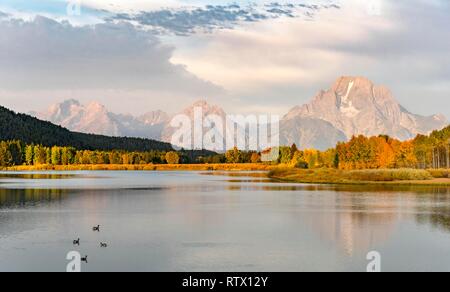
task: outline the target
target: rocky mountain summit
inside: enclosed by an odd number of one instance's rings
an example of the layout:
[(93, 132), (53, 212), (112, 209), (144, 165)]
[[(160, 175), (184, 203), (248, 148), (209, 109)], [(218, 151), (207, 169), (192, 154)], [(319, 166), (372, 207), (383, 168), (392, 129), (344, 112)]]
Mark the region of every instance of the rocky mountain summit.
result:
[[(280, 122), (280, 142), (283, 146), (295, 143), (301, 148), (307, 148), (326, 149), (335, 146), (337, 142), (349, 140), (352, 136), (361, 134), (371, 136), (383, 134), (402, 140), (410, 139), (419, 134), (427, 134), (434, 130), (441, 129), (449, 124), (443, 115), (423, 116), (413, 114), (401, 106), (387, 87), (375, 84), (365, 77), (339, 77), (329, 90), (322, 90), (307, 104), (296, 106), (287, 113)], [(117, 114), (109, 112), (106, 107), (96, 102), (83, 105), (75, 100), (68, 100), (62, 103), (53, 105), (45, 112), (31, 114), (37, 117), (65, 127), (73, 131), (114, 136), (138, 137), (155, 139), (166, 142), (171, 142), (176, 129), (171, 127), (170, 123), (174, 117), (185, 116), (194, 121), (195, 110), (201, 109), (202, 119), (209, 116), (219, 117), (226, 128), (226, 112), (219, 106), (210, 104), (203, 100), (198, 101), (182, 110), (176, 116), (158, 110), (149, 112), (141, 116)], [(203, 126), (203, 133), (208, 133), (208, 128)], [(225, 139), (217, 133), (217, 139)], [(192, 124), (191, 130), (195, 129)]]

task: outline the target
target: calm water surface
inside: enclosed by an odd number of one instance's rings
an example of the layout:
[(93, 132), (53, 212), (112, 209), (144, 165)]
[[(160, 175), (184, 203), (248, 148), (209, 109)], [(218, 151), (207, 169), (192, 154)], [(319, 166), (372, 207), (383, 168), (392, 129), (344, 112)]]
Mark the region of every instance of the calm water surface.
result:
[[(40, 173), (0, 173), (0, 271), (66, 271), (66, 254), (73, 249), (89, 257), (89, 263), (82, 266), (83, 271), (366, 271), (366, 254), (375, 249), (382, 254), (382, 270), (387, 271), (450, 271), (450, 189), (442, 187), (382, 188), (281, 184), (262, 179), (184, 172), (44, 172)], [(81, 247), (73, 247), (72, 240), (81, 237)], [(101, 233), (92, 233), (92, 226), (101, 224)], [(106, 250), (99, 247), (99, 242), (107, 242), (109, 246)]]

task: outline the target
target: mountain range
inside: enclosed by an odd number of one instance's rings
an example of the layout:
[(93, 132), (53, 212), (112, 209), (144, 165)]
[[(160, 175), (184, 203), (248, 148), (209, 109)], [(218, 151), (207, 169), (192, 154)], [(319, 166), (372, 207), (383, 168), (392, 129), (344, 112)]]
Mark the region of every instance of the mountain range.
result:
[[(376, 85), (368, 79), (363, 77), (339, 77), (330, 89), (320, 91), (309, 103), (293, 107), (282, 119), (280, 123), (280, 141), (282, 145), (289, 145), (295, 143), (301, 148), (307, 148), (326, 149), (335, 146), (337, 142), (349, 140), (353, 135), (362, 134), (368, 136), (384, 134), (402, 140), (410, 139), (419, 134), (427, 134), (434, 130), (441, 129), (449, 124), (444, 115), (422, 116), (413, 114), (400, 105), (388, 88), (384, 86)], [(68, 100), (62, 103), (54, 105), (42, 112), (31, 112), (36, 117), (56, 124), (77, 132), (115, 136), (137, 137), (154, 139), (166, 142), (170, 142), (175, 129), (170, 126), (173, 115), (160, 111), (151, 111), (141, 116), (123, 115), (110, 112), (102, 105), (96, 102), (84, 105), (75, 100)], [(225, 111), (217, 105), (211, 105), (204, 101), (199, 101), (179, 112), (192, 118), (196, 107), (202, 107), (204, 116), (213, 114), (224, 119), (226, 115)]]
[(0, 141), (19, 140), (27, 144), (37, 144), (49, 147), (56, 146), (70, 146), (80, 150), (101, 150), (108, 151), (115, 150), (138, 151), (147, 151), (156, 150), (169, 151), (173, 149), (171, 144), (148, 139), (137, 138), (115, 137), (75, 132), (49, 122), (40, 120), (29, 115), (16, 113), (6, 108), (0, 106)]
[(144, 115), (137, 117), (130, 115), (116, 114), (108, 111), (105, 106), (97, 102), (92, 102), (86, 105), (82, 105), (78, 100), (70, 99), (58, 104), (53, 105), (43, 112), (30, 112), (31, 115), (43, 120), (51, 122), (73, 131), (86, 133), (112, 136), (135, 137), (154, 139), (160, 139), (163, 126), (169, 122), (169, 115), (161, 111), (148, 112)]

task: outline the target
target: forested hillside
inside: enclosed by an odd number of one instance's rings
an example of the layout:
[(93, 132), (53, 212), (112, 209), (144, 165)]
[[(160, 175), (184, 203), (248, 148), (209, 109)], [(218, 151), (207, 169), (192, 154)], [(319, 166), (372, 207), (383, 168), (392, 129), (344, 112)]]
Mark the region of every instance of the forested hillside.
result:
[(127, 138), (111, 137), (73, 132), (49, 122), (42, 121), (25, 114), (19, 114), (0, 106), (0, 141), (19, 140), (27, 144), (36, 144), (50, 147), (53, 146), (68, 146), (84, 150), (100, 150), (107, 151), (114, 150), (137, 151), (166, 150), (173, 150), (170, 144), (152, 140), (136, 138)]

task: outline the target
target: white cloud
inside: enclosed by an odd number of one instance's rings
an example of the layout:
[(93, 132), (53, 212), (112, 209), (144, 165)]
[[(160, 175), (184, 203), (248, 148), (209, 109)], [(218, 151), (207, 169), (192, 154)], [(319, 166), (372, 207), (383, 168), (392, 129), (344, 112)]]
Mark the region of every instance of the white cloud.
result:
[(182, 2), (175, 0), (114, 0), (110, 0), (106, 1), (102, 0), (82, 0), (83, 5), (98, 9), (103, 9), (114, 12), (138, 11), (147, 10), (158, 9), (162, 7), (178, 7)]
[(285, 4), (274, 2), (259, 5), (253, 4), (240, 5), (236, 3), (224, 5), (211, 5), (192, 7), (183, 7), (176, 9), (160, 9), (152, 11), (141, 11), (138, 13), (118, 13), (106, 18), (110, 22), (125, 21), (134, 23), (155, 31), (162, 34), (192, 35), (198, 32), (212, 32), (218, 29), (231, 28), (235, 28), (240, 24), (258, 22), (281, 18), (300, 18), (312, 20), (315, 15), (322, 10), (329, 9), (339, 9), (340, 7), (333, 3), (321, 4), (318, 1), (315, 5), (303, 4), (299, 4), (295, 1)]
[[(44, 17), (37, 17), (33, 22), (18, 20), (5, 20), (0, 22), (0, 88), (7, 91), (25, 92), (40, 91), (48, 92), (61, 90), (88, 91), (102, 90), (133, 91), (145, 92), (147, 97), (156, 99), (162, 96), (178, 96), (178, 99), (187, 98), (197, 98), (207, 95), (219, 95), (223, 90), (209, 82), (200, 79), (190, 73), (181, 65), (176, 65), (170, 61), (174, 48), (163, 44), (155, 37), (128, 24), (102, 24), (91, 26), (75, 27), (67, 23), (59, 23)], [(138, 110), (143, 103), (134, 105)], [(126, 105), (132, 109), (133, 102)]]
[[(380, 3), (380, 13), (370, 13), (367, 0), (346, 0), (337, 2), (342, 9), (322, 10), (312, 21), (288, 17), (257, 22), (240, 23), (231, 29), (215, 30), (211, 33), (199, 33), (185, 37), (163, 36), (157, 37), (130, 25), (118, 24), (104, 24), (92, 27), (74, 27), (68, 24), (62, 25), (43, 19), (33, 23), (1, 22), (0, 29), (0, 96), (1, 101), (14, 96), (16, 101), (7, 100), (12, 104), (22, 103), (24, 107), (35, 101), (33, 95), (45, 100), (79, 96), (83, 99), (98, 99), (114, 108), (123, 108), (128, 111), (156, 108), (177, 110), (191, 101), (203, 97), (222, 97), (221, 86), (229, 93), (228, 98), (220, 101), (230, 112), (271, 111), (282, 114), (293, 106), (306, 102), (321, 89), (326, 89), (339, 75), (365, 75), (375, 82), (388, 85), (400, 101), (413, 112), (428, 114), (442, 111), (450, 117), (450, 38), (448, 33), (450, 2), (443, 0), (418, 0), (402, 1), (374, 0)], [(97, 8), (123, 12), (147, 10), (159, 10), (163, 7), (179, 7), (187, 5), (203, 5), (210, 1), (143, 1), (117, 0), (105, 1), (85, 0), (84, 4)], [(123, 103), (123, 97), (130, 102)], [(171, 43), (173, 47), (164, 44)]]
[[(382, 15), (368, 15), (366, 0), (342, 1), (342, 10), (324, 11), (316, 15), (316, 21), (306, 22), (300, 19), (279, 19), (261, 23), (246, 25), (237, 30), (219, 31), (212, 35), (204, 34), (181, 40), (173, 58), (175, 62), (186, 64), (188, 70), (202, 77), (222, 85), (238, 99), (241, 108), (245, 103), (251, 104), (260, 103), (286, 109), (294, 105), (306, 102), (321, 89), (327, 89), (336, 78), (342, 75), (360, 75), (367, 76), (375, 82), (385, 84), (391, 88), (396, 96), (402, 103), (413, 111), (424, 114), (429, 114), (441, 111), (450, 116), (450, 102), (448, 98), (450, 85), (450, 40), (447, 29), (450, 25), (448, 6), (438, 6), (421, 1), (396, 2), (388, 1), (381, 1)], [(448, 88), (441, 92), (429, 88)], [(424, 106), (424, 94), (429, 102)]]

